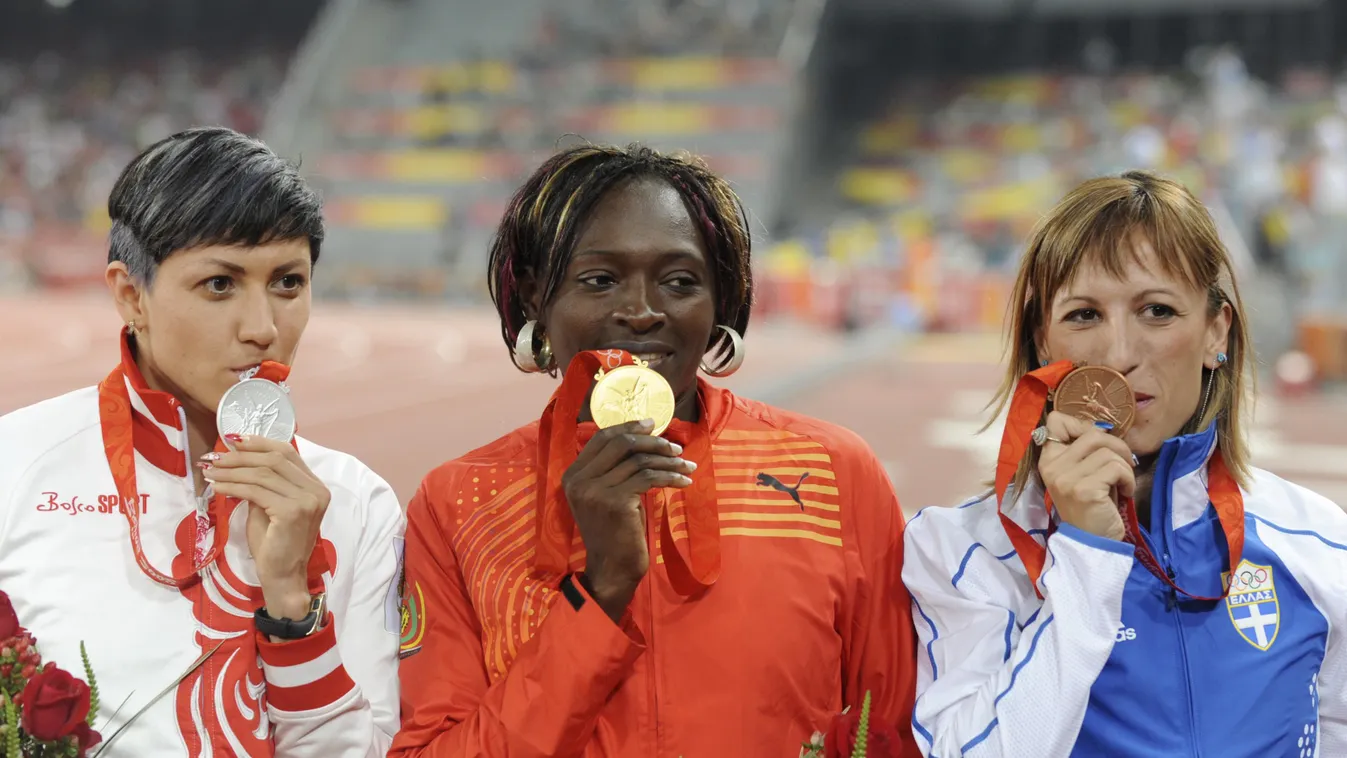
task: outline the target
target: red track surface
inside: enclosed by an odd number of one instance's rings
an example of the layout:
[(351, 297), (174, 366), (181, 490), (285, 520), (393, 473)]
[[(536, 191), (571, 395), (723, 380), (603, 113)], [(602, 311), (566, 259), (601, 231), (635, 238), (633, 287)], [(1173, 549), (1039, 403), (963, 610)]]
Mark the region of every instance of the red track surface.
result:
[[(405, 503), (426, 471), (536, 417), (554, 386), (551, 378), (522, 375), (509, 363), (493, 312), (421, 307), (358, 307), (321, 303), (317, 305), (291, 381), (303, 435), (319, 443), (355, 454), (388, 480)], [(906, 508), (952, 504), (979, 491), (990, 474), (997, 430), (978, 437), (981, 408), (997, 379), (996, 341), (981, 337), (925, 338), (864, 356), (838, 336), (801, 327), (755, 324), (748, 337), (749, 356), (743, 370), (725, 383), (736, 391), (850, 427), (868, 440), (888, 468)], [(115, 362), (118, 319), (106, 297), (42, 296), (0, 297), (5, 367), (0, 375), (0, 413), (99, 381)], [(1339, 398), (1316, 396), (1294, 401), (1261, 400), (1254, 431), (1255, 462), (1347, 505), (1347, 403)], [(829, 374), (818, 370), (829, 364), (842, 366)], [(813, 372), (814, 382), (798, 378)]]

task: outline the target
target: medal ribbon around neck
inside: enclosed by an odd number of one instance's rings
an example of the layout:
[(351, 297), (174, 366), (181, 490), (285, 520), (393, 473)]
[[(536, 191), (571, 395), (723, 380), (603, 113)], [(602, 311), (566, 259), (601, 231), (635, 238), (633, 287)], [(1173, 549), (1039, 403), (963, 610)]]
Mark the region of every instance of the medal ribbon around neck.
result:
[[(571, 570), (571, 549), (577, 528), (562, 485), (563, 476), (579, 455), (578, 417), (596, 372), (636, 364), (632, 356), (623, 350), (581, 351), (569, 364), (560, 385), (541, 416), (539, 429), (538, 468), (537, 569), (563, 575)], [(670, 498), (657, 498), (663, 507), (661, 541), (670, 583), (684, 597), (710, 586), (718, 579), (721, 564), (719, 520), (707, 414), (702, 412), (696, 425), (674, 420), (663, 436), (685, 448), (682, 457), (698, 464), (690, 486), (683, 489), (683, 512), (686, 519), (687, 537), (675, 539), (670, 530)]]
[[(105, 452), (127, 518), (134, 557), (143, 573), (157, 583), (182, 590), (199, 580), (199, 573), (216, 561), (227, 543), (229, 535), (230, 498), (220, 495), (212, 497), (210, 510), (216, 528), (212, 546), (199, 561), (193, 559), (189, 572), (180, 576), (165, 574), (154, 567), (144, 553), (140, 530), (139, 496), (137, 483), (132, 408), (124, 367), (119, 364), (99, 385), (99, 412)], [(316, 546), (308, 566), (310, 589), (321, 585), (321, 575), (330, 569), (323, 549)], [(288, 377), (291, 368), (280, 363), (268, 361), (261, 364), (254, 377), (280, 383)], [(217, 439), (214, 451), (220, 453), (231, 452), (222, 440)]]
[[(1018, 382), (1011, 401), (998, 454), (995, 482), (995, 491), (999, 517), (1005, 531), (1021, 560), (1037, 595), (1043, 597), (1037, 585), (1046, 559), (1046, 549), (1002, 510), (1004, 497), (1030, 445), (1032, 432), (1042, 421), (1049, 396), (1075, 367), (1070, 361), (1060, 361), (1026, 374)], [(1227, 544), (1231, 577), (1242, 556), (1244, 537), (1244, 511), (1242, 495), (1218, 448), (1210, 458), (1208, 465), (1208, 496), (1218, 516)], [(1126, 531), (1126, 541), (1134, 545), (1135, 557), (1151, 573), (1177, 592), (1196, 600), (1212, 601), (1222, 599), (1229, 593), (1229, 585), (1223, 582), (1221, 595), (1212, 597), (1197, 595), (1178, 586), (1154, 557), (1142, 534), (1133, 497), (1122, 497), (1120, 507)], [(1051, 516), (1053, 508), (1050, 494), (1044, 491), (1045, 506)]]

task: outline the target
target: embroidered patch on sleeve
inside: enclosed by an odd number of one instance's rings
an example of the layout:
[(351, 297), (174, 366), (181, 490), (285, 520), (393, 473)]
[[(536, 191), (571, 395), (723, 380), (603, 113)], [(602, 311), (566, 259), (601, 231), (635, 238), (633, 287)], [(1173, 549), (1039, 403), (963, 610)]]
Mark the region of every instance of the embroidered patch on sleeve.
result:
[(423, 595), (418, 582), (406, 583), (401, 602), (401, 636), (399, 658), (406, 658), (420, 651), (424, 632), (425, 611)]
[(1262, 651), (1268, 651), (1277, 638), (1280, 625), (1280, 609), (1272, 566), (1255, 564), (1245, 558), (1237, 567), (1233, 575), (1223, 572), (1223, 578), (1230, 588), (1225, 601), (1234, 628), (1249, 644)]

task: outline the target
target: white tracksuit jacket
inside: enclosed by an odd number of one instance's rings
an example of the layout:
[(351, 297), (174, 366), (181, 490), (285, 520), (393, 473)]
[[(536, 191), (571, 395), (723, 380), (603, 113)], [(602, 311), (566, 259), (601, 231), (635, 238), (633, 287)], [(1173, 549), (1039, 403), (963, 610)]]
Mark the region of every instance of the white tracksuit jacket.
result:
[[(0, 588), (10, 595), (22, 624), (34, 634), (43, 657), (83, 679), (78, 645), (85, 642), (102, 699), (95, 727), (105, 739), (166, 688), (172, 688), (112, 744), (108, 758), (203, 758), (277, 755), (286, 758), (374, 758), (384, 756), (399, 723), (397, 660), (399, 633), (397, 587), (404, 520), (398, 501), (386, 483), (355, 458), (299, 439), (298, 452), (332, 493), (319, 536), (331, 570), (323, 576), (330, 618), (326, 627), (308, 638), (276, 644), (256, 634), (251, 614), (261, 604), (255, 569), (245, 538), (246, 507), (233, 510), (224, 557), (200, 574), (201, 581), (181, 591), (152, 581), (137, 565), (104, 447), (97, 387), (89, 387), (0, 416)], [(153, 567), (175, 574), (196, 548), (196, 506), (182, 410), (170, 396), (147, 389), (123, 345), (123, 364), (132, 401), (143, 549)], [(173, 684), (204, 651), (224, 642), (203, 665), (173, 688)]]
[[(1063, 756), (1253, 758), (1347, 758), (1347, 513), (1321, 496), (1260, 470), (1243, 493), (1246, 536), (1236, 583), (1226, 600), (1201, 602), (1179, 596), (1134, 559), (1132, 545), (1098, 537), (1061, 523), (1048, 539), (1039, 600), (998, 518), (994, 495), (956, 508), (926, 508), (906, 526), (903, 578), (912, 595), (918, 639), (918, 691), (912, 729), (926, 755), (942, 758), (1055, 758)], [(1225, 538), (1207, 498), (1206, 463), (1216, 444), (1213, 430), (1167, 441), (1157, 463), (1149, 538), (1156, 558), (1175, 572), (1178, 585), (1199, 595), (1219, 596), (1222, 573), (1228, 572)], [(1041, 542), (1049, 524), (1040, 488), (1029, 488), (1006, 513)]]

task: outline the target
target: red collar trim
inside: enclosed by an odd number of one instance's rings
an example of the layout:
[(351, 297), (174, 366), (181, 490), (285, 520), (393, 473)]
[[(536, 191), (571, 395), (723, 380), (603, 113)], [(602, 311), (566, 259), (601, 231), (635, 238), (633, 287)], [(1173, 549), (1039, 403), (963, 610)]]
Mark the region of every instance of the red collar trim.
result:
[(180, 404), (173, 395), (149, 388), (136, 362), (129, 330), (124, 330), (121, 336), (121, 373), (131, 401), (131, 420), (135, 450), (156, 468), (178, 477), (185, 477), (187, 473), (185, 432), (179, 412)]

